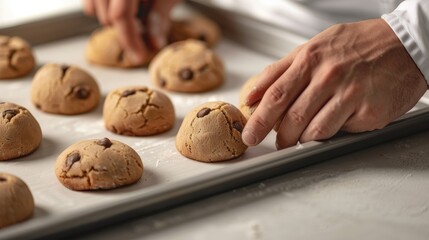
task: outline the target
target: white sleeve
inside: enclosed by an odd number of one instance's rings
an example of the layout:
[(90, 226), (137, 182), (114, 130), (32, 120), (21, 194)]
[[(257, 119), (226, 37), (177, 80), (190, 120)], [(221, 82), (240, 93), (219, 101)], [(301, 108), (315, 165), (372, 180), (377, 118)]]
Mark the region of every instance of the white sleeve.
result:
[(429, 0), (405, 0), (392, 12), (388, 14), (384, 14), (382, 17), (389, 25), (400, 40), (424, 76), (429, 86)]

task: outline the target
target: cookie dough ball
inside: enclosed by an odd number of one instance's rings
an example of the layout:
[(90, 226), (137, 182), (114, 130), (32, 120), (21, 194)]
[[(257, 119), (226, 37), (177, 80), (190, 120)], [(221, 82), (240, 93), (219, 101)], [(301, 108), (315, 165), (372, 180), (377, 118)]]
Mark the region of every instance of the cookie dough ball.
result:
[(201, 105), (192, 110), (184, 119), (176, 137), (176, 147), (179, 152), (186, 157), (196, 160), (206, 162), (215, 162), (227, 160), (235, 158), (243, 154), (248, 147), (242, 141), (241, 134), (246, 120), (240, 111), (232, 105), (224, 102), (210, 102)]
[(86, 57), (89, 62), (95, 64), (114, 67), (127, 68), (138, 67), (146, 64), (153, 58), (154, 54), (153, 52), (150, 52), (146, 62), (140, 65), (133, 64), (121, 46), (118, 38), (118, 34), (116, 30), (112, 27), (104, 27), (104, 28), (96, 30), (91, 36), (87, 45), (86, 50)]
[(0, 161), (4, 160), (8, 160), (27, 155), (36, 150), (40, 144), (42, 139), (42, 132), (39, 124), (30, 112), (24, 107), (11, 103), (0, 102)]
[(174, 43), (164, 48), (153, 60), (149, 67), (151, 78), (154, 84), (164, 89), (172, 91), (193, 93), (194, 92), (204, 92), (215, 88), (221, 85), (224, 80), (224, 70), (223, 65), (219, 57), (201, 41), (195, 40), (187, 40)]
[(143, 164), (141, 159), (137, 152), (127, 145), (118, 141), (103, 138), (96, 140), (87, 140), (76, 143), (64, 150), (59, 156), (56, 161), (55, 172), (58, 179), (65, 187), (74, 190), (86, 190), (111, 189), (135, 183), (140, 179), (143, 173)]
[(221, 33), (219, 26), (214, 22), (206, 17), (200, 16), (195, 16), (181, 19), (173, 20), (171, 26), (169, 37), (169, 42), (175, 42), (190, 39), (196, 39), (204, 42), (210, 47), (214, 47), (218, 43)]
[(26, 183), (19, 178), (13, 175), (1, 172), (0, 173), (0, 229), (4, 227), (12, 225), (21, 222), (30, 218), (33, 214), (35, 206), (33, 197), (31, 192)]
[(20, 77), (28, 74), (34, 68), (35, 64), (35, 60), (33, 54), (29, 45), (26, 41), (21, 38), (17, 37), (12, 37), (0, 35), (0, 79), (10, 79)]
[(46, 64), (37, 72), (33, 80), (31, 88), (31, 100), (36, 107), (45, 112), (57, 114), (72, 115), (84, 113), (92, 110), (98, 105), (100, 97), (100, 90), (94, 78), (85, 71), (75, 66), (52, 64)]
[(248, 95), (258, 80), (259, 79), (259, 75), (255, 75), (246, 81), (246, 82), (242, 87), (240, 92), (239, 101), (239, 108), (247, 120), (249, 119), (251, 115), (254, 111), (257, 105), (255, 106), (250, 107), (246, 105), (246, 99)]
[(123, 135), (140, 136), (152, 135), (164, 132), (171, 129), (175, 122), (175, 111), (172, 102), (166, 95), (161, 92), (149, 89), (146, 87), (125, 87), (117, 89), (109, 93), (104, 103), (103, 114), (105, 125), (107, 129), (115, 133)]

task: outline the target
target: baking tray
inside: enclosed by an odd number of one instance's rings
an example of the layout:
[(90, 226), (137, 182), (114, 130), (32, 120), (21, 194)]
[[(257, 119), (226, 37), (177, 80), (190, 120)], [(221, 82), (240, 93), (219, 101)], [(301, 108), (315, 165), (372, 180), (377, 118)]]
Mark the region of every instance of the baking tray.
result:
[[(311, 142), (275, 152), (273, 133), (258, 147), (251, 148), (240, 158), (228, 162), (208, 164), (186, 159), (177, 152), (174, 145), (174, 138), (185, 115), (194, 107), (204, 102), (220, 100), (238, 105), (238, 93), (245, 80), (261, 70), (275, 59), (241, 46), (225, 37), (215, 51), (225, 60), (227, 80), (223, 86), (211, 92), (200, 94), (189, 94), (167, 93), (175, 105), (177, 116), (175, 128), (166, 133), (149, 137), (130, 137), (116, 135), (105, 130), (101, 114), (102, 104), (93, 112), (76, 116), (62, 116), (43, 113), (37, 110), (29, 100), (32, 75), (18, 80), (0, 81), (0, 101), (11, 101), (24, 106), (29, 109), (40, 123), (44, 134), (42, 143), (39, 149), (28, 157), (0, 163), (0, 171), (12, 173), (22, 178), (29, 186), (34, 195), (36, 206), (35, 215), (28, 221), (0, 230), (0, 239), (31, 239), (62, 238), (76, 236), (85, 231), (92, 230), (139, 216), (144, 216), (260, 180), (277, 175), (393, 139), (428, 129), (429, 113), (425, 97), (411, 112), (382, 130), (359, 134), (337, 136), (330, 140), (322, 142)], [(84, 139), (91, 139), (107, 137), (121, 141), (133, 147), (143, 159), (145, 170), (143, 177), (137, 184), (108, 191), (77, 192), (65, 188), (57, 180), (54, 173), (54, 165), (56, 158), (67, 146)], [(0, 34), (22, 31), (32, 43), (39, 43), (34, 49), (39, 65), (50, 62), (74, 64), (86, 69), (98, 80), (104, 98), (109, 91), (121, 86), (136, 85), (152, 86), (146, 69), (115, 69), (89, 65), (86, 61), (83, 53), (88, 37), (87, 29), (94, 29), (94, 22), (83, 17), (79, 12), (67, 14), (66, 18), (46, 19), (36, 22), (37, 27), (45, 29), (55, 29), (55, 32), (44, 32), (43, 41), (34, 30), (29, 32), (25, 29), (35, 29), (33, 24), (0, 30)], [(85, 34), (71, 37), (50, 25), (62, 20), (64, 25), (78, 27), (75, 22), (86, 23), (84, 29), (67, 29), (67, 31)], [(50, 36), (57, 41), (52, 42), (45, 36)]]

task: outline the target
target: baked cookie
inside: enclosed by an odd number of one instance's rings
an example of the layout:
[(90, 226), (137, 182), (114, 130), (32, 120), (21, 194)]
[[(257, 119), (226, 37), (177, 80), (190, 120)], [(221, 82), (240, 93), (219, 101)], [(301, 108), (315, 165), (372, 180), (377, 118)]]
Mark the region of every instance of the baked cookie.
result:
[(141, 177), (143, 173), (143, 163), (136, 151), (127, 145), (118, 141), (103, 138), (98, 140), (87, 140), (76, 143), (72, 145), (63, 151), (56, 160), (55, 171), (58, 180), (66, 187), (73, 190), (86, 190), (109, 189), (116, 188), (122, 186), (129, 185), (138, 181)]
[(176, 137), (176, 149), (184, 156), (196, 160), (206, 162), (215, 162), (227, 160), (238, 157), (244, 153), (247, 147), (242, 141), (241, 134), (246, 120), (240, 111), (232, 105), (224, 102), (208, 102), (195, 108), (185, 117)]
[(29, 73), (34, 68), (35, 64), (35, 60), (33, 54), (29, 45), (26, 41), (19, 37), (12, 37), (0, 35), (0, 79), (8, 79), (20, 77), (25, 75)]
[(201, 41), (192, 39), (174, 43), (166, 47), (154, 58), (149, 67), (151, 78), (154, 84), (167, 90), (181, 92), (202, 92), (210, 90), (219, 86), (224, 82), (224, 70), (223, 65), (219, 57)]
[(0, 172), (0, 229), (4, 227), (12, 225), (21, 222), (30, 218), (33, 214), (35, 206), (33, 197), (31, 192), (26, 183), (19, 178), (11, 174)]
[(135, 87), (125, 87), (117, 89), (109, 93), (105, 101), (103, 111), (103, 116), (106, 128), (115, 133), (123, 135), (136, 136), (143, 136), (152, 135), (164, 132), (171, 129), (175, 122), (175, 111), (172, 103), (168, 96), (158, 91), (149, 89), (146, 87)]
[(86, 57), (88, 61), (94, 64), (109, 66), (113, 67), (128, 68), (137, 67), (142, 66), (146, 64), (153, 58), (154, 54), (152, 51), (150, 52), (146, 62), (140, 65), (136, 65), (132, 63), (129, 58), (125, 53), (124, 49), (120, 45), (117, 32), (113, 27), (105, 27), (95, 31), (91, 36), (87, 45), (86, 50)]
[(249, 119), (251, 115), (254, 111), (256, 109), (257, 105), (250, 107), (246, 105), (246, 99), (248, 95), (252, 89), (259, 78), (259, 75), (255, 75), (246, 81), (244, 85), (242, 87), (240, 91), (239, 102), (239, 108), (247, 120)]
[(31, 88), (31, 99), (34, 105), (39, 109), (45, 112), (59, 114), (71, 115), (84, 113), (93, 109), (98, 105), (100, 97), (100, 90), (94, 78), (85, 71), (75, 66), (52, 64), (46, 64), (37, 72), (33, 80)]
[(37, 149), (41, 142), (42, 138), (42, 132), (39, 123), (27, 109), (21, 106), (11, 103), (0, 102), (0, 161), (4, 160), (8, 160), (27, 155)]
[(221, 33), (219, 26), (214, 22), (206, 17), (200, 16), (194, 16), (186, 18), (173, 20), (172, 21), (169, 36), (169, 42), (174, 42), (181, 41), (189, 39), (196, 39), (204, 42), (210, 47), (214, 47), (218, 43)]

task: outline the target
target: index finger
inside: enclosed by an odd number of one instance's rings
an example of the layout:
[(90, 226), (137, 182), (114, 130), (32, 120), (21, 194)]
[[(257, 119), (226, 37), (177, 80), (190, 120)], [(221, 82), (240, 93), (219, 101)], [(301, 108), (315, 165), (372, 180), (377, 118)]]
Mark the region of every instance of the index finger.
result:
[(293, 61), (300, 47), (297, 47), (289, 54), (285, 57), (274, 63), (266, 67), (259, 76), (259, 80), (256, 81), (252, 89), (249, 93), (247, 97), (245, 102), (247, 106), (251, 106), (260, 101), (269, 87), (289, 68)]
[(143, 63), (145, 55), (147, 51), (143, 44), (138, 23), (136, 16), (138, 8), (138, 0), (123, 1), (121, 0), (113, 0), (109, 9), (109, 13), (112, 20), (114, 26), (118, 33), (118, 37), (121, 44), (125, 51), (125, 54), (130, 57), (130, 59), (134, 64), (138, 65)]

